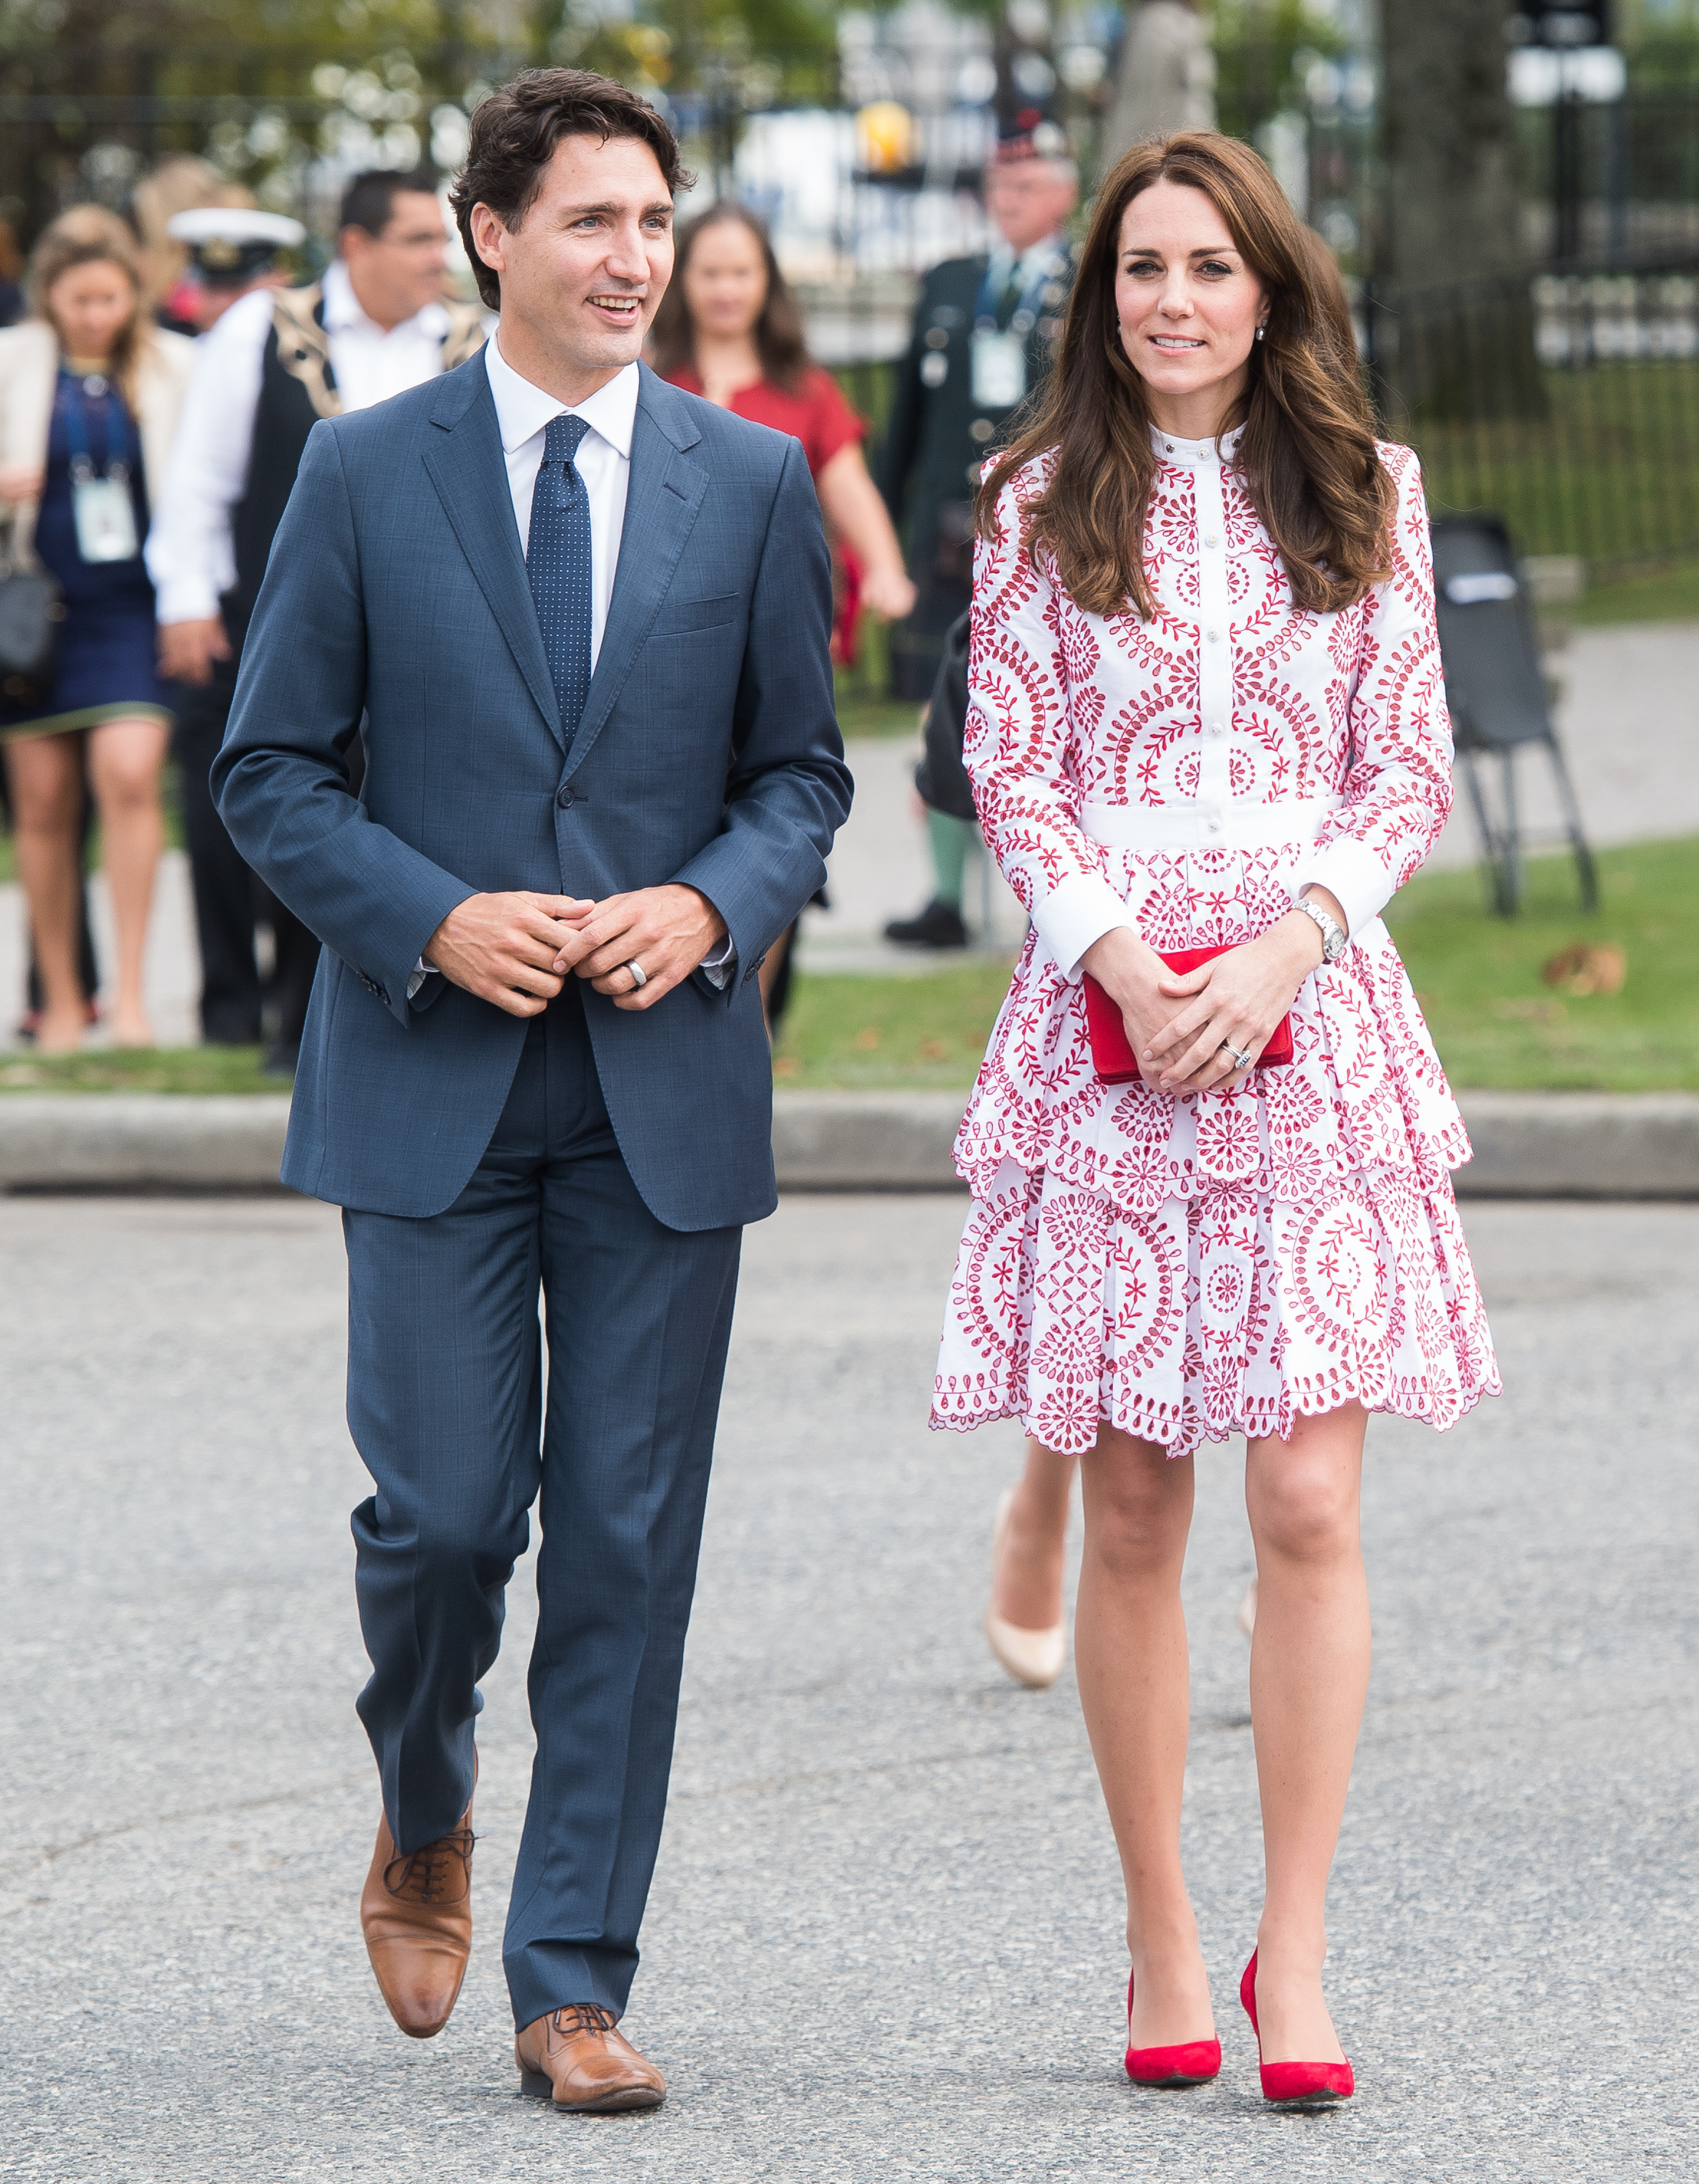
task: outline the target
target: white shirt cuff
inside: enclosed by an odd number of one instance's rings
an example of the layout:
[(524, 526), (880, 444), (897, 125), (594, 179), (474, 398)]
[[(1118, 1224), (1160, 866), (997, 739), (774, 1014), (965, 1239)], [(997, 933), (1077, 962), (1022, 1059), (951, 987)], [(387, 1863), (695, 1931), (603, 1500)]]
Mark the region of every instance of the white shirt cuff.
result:
[(421, 956), (409, 978), (407, 990), (407, 998), (409, 1002), (417, 996), (429, 976), (440, 975), (437, 967), (426, 964)]
[(218, 619), (220, 610), (218, 593), (213, 585), (195, 577), (173, 577), (156, 584), (156, 621), (162, 626), (192, 621)]
[(1295, 900), (1310, 886), (1323, 887), (1335, 897), (1345, 913), (1348, 933), (1353, 938), (1379, 913), (1396, 889), (1394, 882), (1380, 859), (1355, 838), (1340, 838), (1322, 847), (1312, 846), (1305, 854), (1290, 885)]
[(737, 964), (737, 950), (728, 932), (716, 950), (703, 959), (699, 967), (717, 990), (723, 991), (730, 982)]
[(1108, 931), (1122, 928), (1137, 932), (1136, 921), (1127, 905), (1102, 875), (1074, 873), (1068, 876), (1032, 911), (1033, 922), (1044, 944), (1070, 983), (1078, 982), (1083, 955)]

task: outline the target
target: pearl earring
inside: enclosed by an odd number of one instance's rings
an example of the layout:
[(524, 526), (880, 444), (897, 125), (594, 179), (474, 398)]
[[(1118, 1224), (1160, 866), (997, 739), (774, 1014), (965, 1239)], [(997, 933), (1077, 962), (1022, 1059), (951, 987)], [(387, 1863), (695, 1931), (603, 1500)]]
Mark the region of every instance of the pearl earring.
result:
[(1260, 342), (1266, 338), (1266, 326), (1259, 326), (1256, 331), (1256, 339)]

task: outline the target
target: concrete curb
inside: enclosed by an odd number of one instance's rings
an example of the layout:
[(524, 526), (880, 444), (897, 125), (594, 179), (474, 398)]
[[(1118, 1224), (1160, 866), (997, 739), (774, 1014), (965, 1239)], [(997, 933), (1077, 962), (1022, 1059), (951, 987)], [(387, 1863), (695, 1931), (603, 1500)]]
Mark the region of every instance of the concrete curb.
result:
[[(289, 1108), (287, 1095), (0, 1095), (0, 1191), (241, 1190), (275, 1188)], [(1626, 1095), (1475, 1091), (1459, 1095), (1476, 1156), (1456, 1178), (1459, 1195), (1699, 1199), (1699, 1094)], [(960, 1189), (950, 1154), (963, 1099), (952, 1092), (780, 1092), (776, 1097), (772, 1145), (782, 1189), (915, 1190)]]
[(117, 1093), (75, 1095), (7, 1095), (0, 1097), (0, 1190), (239, 1190), (276, 1186), (290, 1106), (288, 1095), (187, 1095)]

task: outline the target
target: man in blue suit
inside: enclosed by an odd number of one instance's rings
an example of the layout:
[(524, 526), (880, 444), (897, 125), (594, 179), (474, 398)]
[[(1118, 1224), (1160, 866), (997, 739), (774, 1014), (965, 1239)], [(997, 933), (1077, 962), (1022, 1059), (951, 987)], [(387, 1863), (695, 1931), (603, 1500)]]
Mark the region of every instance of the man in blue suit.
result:
[[(524, 2085), (574, 2110), (655, 2106), (665, 2081), (620, 2031), (660, 1826), (743, 1223), (772, 1212), (770, 1066), (755, 971), (816, 887), (850, 799), (829, 671), (830, 572), (801, 447), (667, 387), (637, 360), (671, 272), (678, 148), (660, 116), (623, 87), (579, 70), (526, 74), (479, 107), (454, 208), (498, 333), (480, 358), (407, 395), (314, 429), (259, 596), (214, 788), (240, 851), (324, 942), (292, 1107), (283, 1180), (343, 1206), (350, 1278), (348, 1423), (376, 1490), (354, 1513), (359, 1609), (374, 1671), (359, 1703), (380, 1768), (382, 1814), (360, 1911), (372, 1967), (397, 2023), (422, 2038), (447, 2021), (467, 1962), (477, 1684), (497, 1655), (505, 1587), (540, 1492), (539, 1618), (528, 1684), (538, 1748), (504, 1947)], [(359, 797), (350, 795), (343, 757), (357, 733), (367, 761)], [(544, 1413), (539, 1290), (549, 1367)]]

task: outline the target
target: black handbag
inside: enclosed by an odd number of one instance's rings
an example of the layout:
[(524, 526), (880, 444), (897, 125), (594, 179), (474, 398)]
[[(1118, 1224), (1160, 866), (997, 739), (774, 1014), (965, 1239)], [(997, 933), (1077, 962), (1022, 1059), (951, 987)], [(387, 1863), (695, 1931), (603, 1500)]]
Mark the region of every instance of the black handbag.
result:
[(9, 707), (26, 708), (47, 702), (54, 685), (60, 632), (66, 612), (58, 581), (42, 567), (19, 566), (14, 549), (14, 526), (8, 524), (0, 556), (0, 696)]

